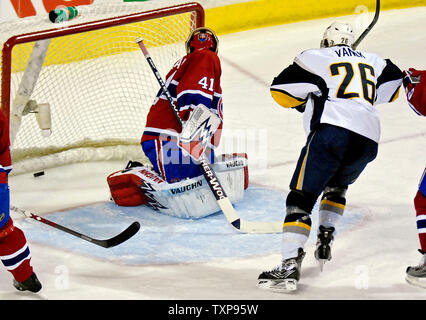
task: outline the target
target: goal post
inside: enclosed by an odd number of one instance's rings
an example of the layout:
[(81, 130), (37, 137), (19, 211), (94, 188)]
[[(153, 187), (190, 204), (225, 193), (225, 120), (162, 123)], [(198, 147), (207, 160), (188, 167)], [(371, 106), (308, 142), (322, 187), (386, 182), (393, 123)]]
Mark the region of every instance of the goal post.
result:
[[(166, 3), (154, 1), (139, 3), (108, 4), (84, 6), (78, 7), (79, 16), (70, 21), (55, 24), (50, 22), (47, 16), (38, 16), (14, 23), (0, 24), (1, 74), (1, 107), (10, 119), (14, 174), (45, 169), (49, 167), (84, 161), (144, 159), (140, 145), (140, 139), (143, 132), (147, 113), (159, 89), (158, 85), (145, 61), (141, 59), (135, 39), (142, 37), (158, 63), (158, 68), (163, 77), (175, 62), (185, 54), (184, 42), (191, 31), (204, 25), (204, 11), (202, 6), (195, 2), (173, 0)], [(40, 128), (40, 112), (47, 109), (52, 133), (46, 136)]]

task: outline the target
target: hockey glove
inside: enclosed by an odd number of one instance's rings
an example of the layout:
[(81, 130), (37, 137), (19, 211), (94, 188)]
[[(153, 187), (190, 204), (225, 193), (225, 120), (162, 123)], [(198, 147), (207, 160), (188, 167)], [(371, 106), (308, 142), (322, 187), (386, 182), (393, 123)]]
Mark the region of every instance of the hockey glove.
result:
[(194, 108), (184, 125), (178, 141), (178, 146), (190, 155), (193, 159), (198, 160), (202, 157), (213, 135), (218, 128), (221, 122), (220, 118), (206, 107), (200, 104)]

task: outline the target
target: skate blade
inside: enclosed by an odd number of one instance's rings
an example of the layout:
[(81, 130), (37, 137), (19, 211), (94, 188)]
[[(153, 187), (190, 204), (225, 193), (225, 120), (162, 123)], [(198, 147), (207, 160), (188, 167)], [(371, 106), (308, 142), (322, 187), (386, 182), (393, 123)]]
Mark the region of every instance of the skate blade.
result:
[(297, 290), (297, 280), (293, 279), (286, 279), (278, 281), (274, 280), (258, 280), (257, 287), (261, 289), (268, 290), (275, 292), (289, 293), (293, 292)]
[(407, 274), (405, 279), (406, 279), (407, 282), (412, 285), (415, 286), (423, 288), (426, 288), (426, 278), (419, 278), (411, 276)]

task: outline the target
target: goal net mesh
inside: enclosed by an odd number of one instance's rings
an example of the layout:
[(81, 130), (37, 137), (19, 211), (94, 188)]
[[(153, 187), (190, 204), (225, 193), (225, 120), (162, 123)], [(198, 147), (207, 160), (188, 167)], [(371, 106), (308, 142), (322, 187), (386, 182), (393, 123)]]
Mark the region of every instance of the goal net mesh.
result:
[[(35, 114), (31, 112), (23, 116), (12, 145), (12, 156), (15, 174), (76, 162), (118, 159), (143, 159), (140, 141), (148, 111), (159, 89), (157, 81), (135, 40), (142, 37), (163, 79), (173, 64), (185, 54), (184, 43), (190, 31), (199, 26), (195, 17), (201, 13), (193, 10), (196, 4), (183, 1), (168, 1), (166, 11), (160, 2), (153, 1), (140, 3), (107, 4), (79, 7), (79, 16), (70, 21), (54, 24), (49, 21), (47, 16), (30, 18), (16, 23), (0, 24), (0, 46), (11, 52), (10, 73), (10, 86), (5, 85), (8, 75), (2, 72), (2, 108), (9, 108), (10, 118), (14, 113), (14, 101), (36, 41), (18, 43), (11, 48), (4, 44), (12, 37), (29, 33), (39, 41), (50, 41), (42, 66), (29, 99), (39, 104), (49, 103), (51, 111), (51, 134), (47, 137), (42, 135)], [(132, 22), (134, 14), (149, 13)], [(71, 34), (57, 36), (64, 29)], [(9, 91), (9, 99), (4, 98), (7, 86)], [(188, 7), (186, 12), (176, 12), (183, 7)], [(98, 30), (96, 24), (107, 24)], [(6, 67), (3, 60), (2, 69)]]

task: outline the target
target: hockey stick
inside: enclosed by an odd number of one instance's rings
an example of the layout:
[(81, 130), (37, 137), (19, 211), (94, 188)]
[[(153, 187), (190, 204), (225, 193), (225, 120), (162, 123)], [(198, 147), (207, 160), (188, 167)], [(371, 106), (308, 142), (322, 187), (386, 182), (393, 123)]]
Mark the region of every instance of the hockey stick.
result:
[(353, 49), (356, 49), (359, 44), (371, 30), (378, 20), (380, 12), (380, 0), (376, 0), (376, 8), (375, 15), (371, 23), (370, 24), (353, 44)]
[(16, 212), (21, 213), (28, 218), (32, 218), (33, 219), (65, 232), (105, 248), (108, 248), (116, 246), (124, 242), (129, 239), (138, 232), (140, 228), (140, 224), (136, 221), (119, 234), (111, 238), (103, 240), (95, 239), (91, 237), (65, 227), (54, 222), (46, 219), (35, 214), (31, 212), (26, 211), (10, 205), (10, 209)]
[[(278, 221), (268, 222), (260, 222), (248, 221), (241, 219), (233, 207), (231, 202), (227, 196), (215, 173), (212, 169), (208, 161), (204, 155), (201, 159), (199, 166), (211, 190), (227, 220), (234, 228), (243, 233), (279, 233), (283, 231), (283, 222)], [(174, 103), (172, 97), (160, 75), (148, 51), (143, 42), (143, 38), (138, 38), (136, 41), (143, 53), (160, 86), (168, 101), (178, 122), (182, 127), (182, 121), (179, 115), (177, 107)]]

